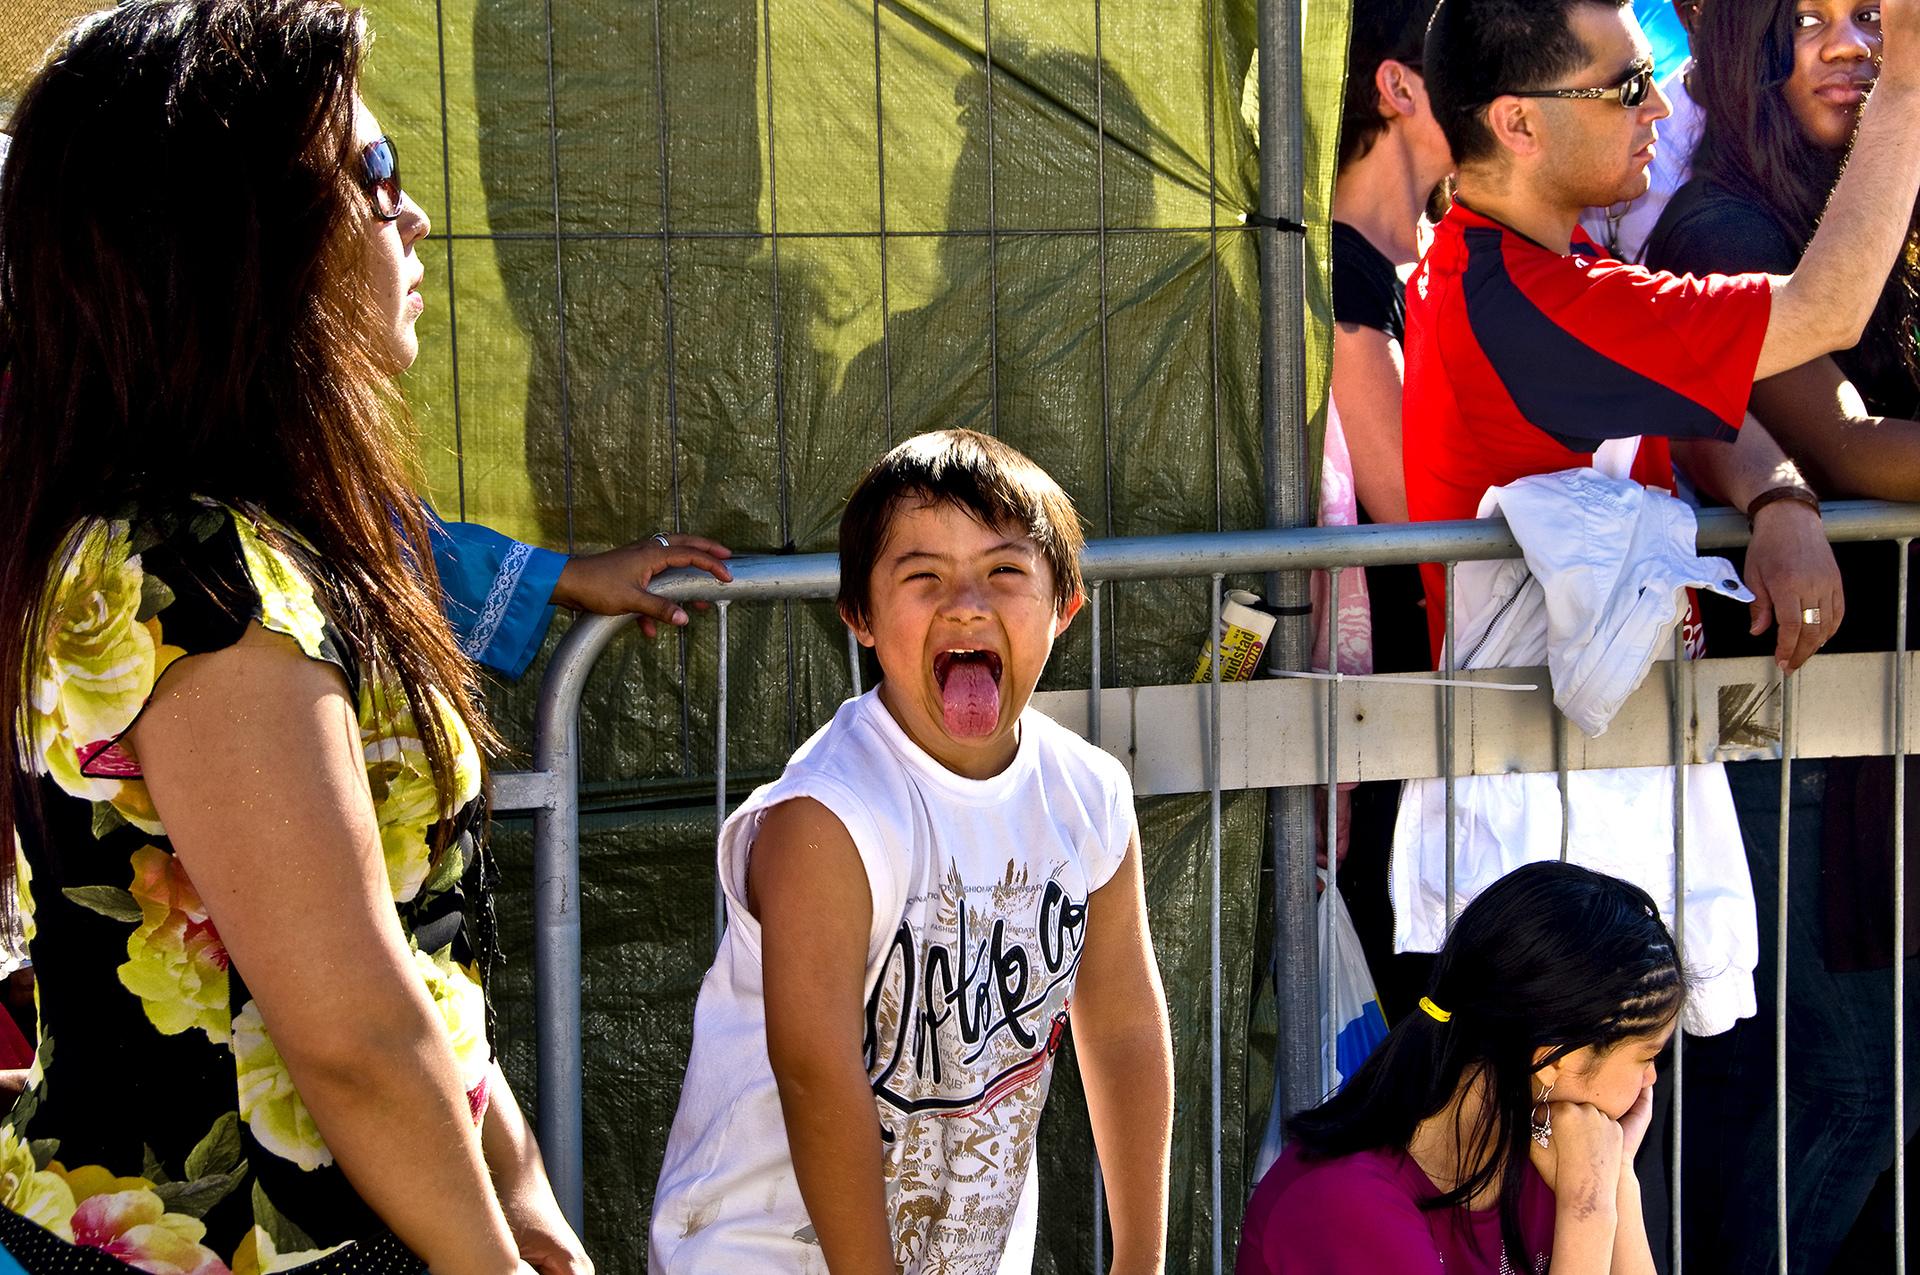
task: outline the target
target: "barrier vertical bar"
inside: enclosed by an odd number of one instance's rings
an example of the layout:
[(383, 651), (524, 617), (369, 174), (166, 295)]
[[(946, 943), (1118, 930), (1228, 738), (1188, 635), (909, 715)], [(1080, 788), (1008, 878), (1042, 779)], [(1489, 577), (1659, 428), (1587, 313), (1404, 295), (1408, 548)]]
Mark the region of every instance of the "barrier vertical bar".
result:
[[(1105, 70), (1102, 0), (1093, 0), (1096, 139), (1098, 301), (1104, 516), (1105, 535), (1115, 536), (1113, 460), (1113, 417), (1111, 389), (1109, 208), (1107, 194), (1106, 159), (1108, 138), (1104, 106)], [(1119, 610), (1116, 594), (1114, 621), (1117, 642)], [(1094, 651), (1098, 657), (1099, 635), (1096, 630)], [(1096, 606), (1095, 622), (1098, 626), (1100, 611)]]
[(999, 234), (996, 187), (997, 175), (994, 87), (995, 76), (991, 0), (982, 0), (985, 113), (985, 130), (987, 135), (986, 180), (987, 225), (989, 254), (988, 267), (988, 328), (989, 416), (990, 432), (998, 434), (999, 385), (998, 366), (998, 272)]
[(564, 262), (555, 39), (552, 0), (545, 0), (545, 67), (554, 259), (555, 263), (557, 364), (568, 553), (575, 550), (574, 508), (574, 463), (571, 415), (570, 373), (568, 356), (566, 275)]
[(1101, 692), (1103, 685), (1101, 618), (1103, 606), (1104, 582), (1093, 581), (1088, 586), (1088, 608), (1091, 627), (1090, 666), (1090, 696), (1088, 708), (1089, 740), (1098, 748), (1101, 743)]
[[(1690, 706), (1691, 671), (1686, 652), (1683, 623), (1675, 626), (1671, 675), (1670, 741), (1674, 770), (1672, 819), (1674, 846), (1674, 933), (1676, 962), (1685, 970), (1686, 916), (1685, 830), (1687, 757), (1686, 728)], [(1673, 1100), (1671, 1109), (1672, 1135), (1669, 1170), (1671, 1275), (1682, 1275), (1684, 1263), (1683, 1244), (1683, 1126), (1684, 1094), (1683, 1083), (1684, 1029), (1676, 1029), (1672, 1039), (1673, 1057), (1672, 1070)]]
[(1568, 718), (1557, 706), (1552, 707), (1557, 786), (1560, 809), (1560, 831), (1559, 860), (1564, 863), (1569, 860), (1571, 808), (1570, 794)]
[(1894, 1057), (1893, 1087), (1894, 1115), (1894, 1247), (1896, 1275), (1906, 1275), (1906, 1184), (1905, 1127), (1906, 1119), (1904, 1046), (1906, 1037), (1905, 994), (1905, 849), (1907, 640), (1910, 537), (1897, 539), (1899, 558), (1897, 578), (1894, 710), (1893, 971)]
[[(729, 602), (723, 599), (715, 603), (718, 662), (716, 716), (716, 838), (726, 822), (728, 757), (727, 746), (729, 696)], [(714, 882), (714, 918), (713, 936), (716, 952), (723, 939), (726, 926), (726, 898), (717, 873)]]
[[(1311, 519), (1308, 487), (1304, 237), (1280, 228), (1305, 219), (1303, 143), (1305, 117), (1300, 69), (1302, 6), (1297, 0), (1258, 0), (1256, 29), (1259, 52), (1259, 208), (1264, 220), (1255, 232), (1259, 255), (1261, 310), (1261, 397), (1265, 520), (1269, 527), (1304, 527)], [(1276, 1052), (1275, 1099), (1284, 1113), (1297, 1112), (1316, 1100), (1318, 1063), (1311, 1031), (1317, 996), (1312, 970), (1317, 957), (1314, 923), (1315, 873), (1310, 791), (1285, 787), (1269, 792), (1269, 848), (1275, 879), (1275, 965), (1279, 1038)], [(1279, 617), (1267, 657), (1270, 669), (1305, 669), (1311, 644), (1305, 581), (1295, 572), (1269, 575), (1266, 595)], [(1207, 0), (1207, 10), (1217, 29), (1218, 0)]]
[(446, 42), (443, 0), (434, 0), (442, 156), (443, 227), (441, 233), (446, 261), (451, 393), (459, 518), (464, 522), (467, 518), (463, 407), (460, 386), (459, 307), (456, 283), (450, 142), (450, 114), (447, 71)]
[[(778, 472), (777, 491), (778, 534), (783, 545), (792, 543), (791, 494), (792, 483), (787, 431), (781, 279), (780, 236), (775, 119), (775, 62), (772, 0), (762, 0), (762, 46), (766, 96), (768, 231), (773, 383), (776, 455)], [(799, 717), (796, 668), (795, 602), (790, 599), (781, 602), (781, 619), (785, 648), (788, 751), (797, 750)]]
[(1106, 535), (1111, 538), (1115, 533), (1113, 505), (1112, 408), (1110, 386), (1110, 344), (1108, 210), (1106, 176), (1107, 135), (1104, 108), (1105, 73), (1101, 0), (1092, 0), (1095, 95), (1096, 252), (1098, 295), (1098, 322), (1104, 522)]
[(1339, 813), (1338, 742), (1340, 677), (1338, 621), (1342, 568), (1335, 567), (1328, 571), (1329, 588), (1327, 626), (1328, 672), (1332, 675), (1326, 683), (1327, 765), (1325, 856), (1327, 860), (1327, 876), (1321, 903), (1320, 937), (1322, 1008), (1322, 1094), (1332, 1093), (1337, 1067), (1336, 1045), (1339, 1025), (1335, 1017), (1333, 934), (1333, 912), (1338, 882), (1340, 817)]
[(1222, 1172), (1222, 1125), (1220, 861), (1222, 846), (1221, 703), (1222, 618), (1221, 614), (1223, 575), (1215, 572), (1211, 578), (1211, 657), (1209, 775), (1210, 842), (1209, 861), (1209, 974), (1210, 1134), (1211, 1268), (1216, 1275), (1223, 1273)]
[[(669, 451), (671, 463), (668, 475), (672, 530), (682, 530), (682, 505), (678, 440), (679, 422), (677, 403), (677, 339), (673, 259), (674, 236), (672, 216), (671, 156), (668, 104), (665, 73), (664, 18), (660, 0), (653, 0), (654, 34), (654, 84), (657, 125), (656, 136), (659, 172), (663, 302), (663, 346)], [(680, 697), (680, 736), (683, 774), (692, 772), (691, 709), (684, 690)], [(691, 642), (684, 626), (675, 635), (680, 687), (688, 685)], [(572, 498), (568, 489), (569, 549), (572, 543)]]
[(1787, 1118), (1787, 989), (1789, 922), (1791, 773), (1793, 756), (1793, 715), (1796, 685), (1792, 673), (1781, 672), (1781, 747), (1778, 842), (1778, 895), (1776, 903), (1775, 1117), (1776, 1121), (1775, 1173), (1777, 1256), (1779, 1275), (1789, 1275), (1789, 1237), (1786, 1122)]
[(541, 1029), (536, 1048), (538, 1135), (557, 1200), (577, 1233), (584, 1233), (584, 1184), (582, 1122), (581, 943), (578, 837), (579, 730), (576, 692), (572, 713), (541, 713), (558, 730), (541, 732), (536, 764), (552, 776), (558, 804), (535, 813), (534, 940), (535, 1009)]
[(584, 617), (576, 621), (555, 650), (542, 683), (536, 711), (535, 767), (548, 778), (544, 797), (534, 817), (533, 945), (537, 1076), (536, 1118), (539, 1138), (557, 1200), (577, 1232), (584, 1228), (584, 1177), (582, 1123), (582, 970), (578, 840), (580, 763), (579, 714), (581, 695), (594, 664), (616, 635), (632, 627), (605, 617)]
[(1219, 57), (1218, 29), (1219, 23), (1218, 3), (1208, 0), (1206, 8), (1205, 76), (1206, 142), (1208, 185), (1209, 347), (1209, 422), (1213, 462), (1215, 530), (1225, 528), (1225, 512), (1221, 401), (1219, 212), (1221, 204), (1218, 179), (1217, 112), (1216, 100)]
[(1445, 876), (1447, 929), (1449, 934), (1457, 912), (1456, 744), (1456, 668), (1454, 602), (1456, 564), (1450, 561), (1445, 564), (1444, 675), (1447, 684), (1442, 688), (1443, 712), (1443, 756), (1445, 811)]
[[(888, 447), (892, 447), (894, 415), (892, 393), (892, 370), (890, 336), (890, 303), (889, 286), (885, 122), (883, 95), (881, 16), (881, 0), (873, 0), (874, 89), (877, 156), (879, 281), (881, 310), (881, 347), (883, 391), (883, 416)], [(856, 673), (855, 683), (857, 688), (859, 680)]]
[[(1088, 738), (1095, 747), (1100, 747), (1102, 730), (1101, 708), (1102, 668), (1101, 662), (1102, 650), (1101, 629), (1103, 584), (1091, 581), (1089, 589), (1089, 618), (1091, 626), (1090, 691), (1088, 707)], [(1093, 1275), (1106, 1275), (1106, 1201), (1103, 1175), (1097, 1147), (1094, 1148), (1092, 1167), (1093, 1187)]]

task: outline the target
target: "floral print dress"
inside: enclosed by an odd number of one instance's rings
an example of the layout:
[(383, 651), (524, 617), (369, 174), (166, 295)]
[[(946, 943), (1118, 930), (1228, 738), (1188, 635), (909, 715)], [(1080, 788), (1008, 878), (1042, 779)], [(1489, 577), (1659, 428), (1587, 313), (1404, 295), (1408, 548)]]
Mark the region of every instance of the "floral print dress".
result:
[(477, 1122), (485, 1111), (491, 1052), (476, 953), (492, 948), (481, 852), (480, 760), (463, 722), (441, 701), (446, 736), (455, 748), (460, 809), (443, 851), (432, 852), (440, 809), (419, 730), (397, 686), (383, 683), (377, 663), (358, 657), (331, 624), (303, 564), (314, 562), (298, 538), (263, 515), (200, 501), (179, 509), (87, 523), (74, 531), (50, 590), (44, 656), (32, 675), (18, 792), (36, 784), (39, 810), (15, 839), (17, 900), (38, 976), (39, 1037), (29, 1087), (0, 1130), (0, 1243), (32, 1272), (142, 1269), (160, 1275), (248, 1275), (297, 1267), (313, 1272), (421, 1269), (352, 1189), (323, 1140), (148, 797), (137, 760), (120, 743), (173, 661), (233, 645), (252, 621), (293, 639), (308, 657), (339, 666), (359, 707), (360, 735), (394, 902), (421, 979), (444, 1017)]

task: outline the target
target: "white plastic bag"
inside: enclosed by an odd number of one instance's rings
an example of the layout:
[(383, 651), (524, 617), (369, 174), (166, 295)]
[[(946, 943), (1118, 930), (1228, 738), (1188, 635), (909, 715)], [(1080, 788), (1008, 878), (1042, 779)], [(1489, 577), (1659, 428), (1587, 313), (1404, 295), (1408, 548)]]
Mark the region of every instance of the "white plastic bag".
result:
[[(1328, 925), (1332, 925), (1332, 996), (1330, 1004), (1322, 990), (1321, 1040), (1332, 1042), (1330, 1095), (1355, 1073), (1389, 1032), (1360, 941), (1340, 891), (1327, 887), (1327, 871), (1320, 868), (1319, 875), (1323, 887), (1316, 907), (1318, 952), (1328, 952)], [(1277, 1102), (1270, 1114), (1256, 1161), (1256, 1179), (1265, 1174), (1282, 1151), (1283, 1133)]]
[[(1328, 926), (1332, 926), (1332, 998), (1322, 995), (1321, 1041), (1333, 1041), (1332, 1091), (1336, 1091), (1355, 1073), (1389, 1032), (1363, 949), (1341, 893), (1335, 888), (1323, 888), (1317, 904), (1317, 936), (1321, 953), (1328, 952)], [(1328, 879), (1324, 868), (1319, 875), (1324, 886)]]

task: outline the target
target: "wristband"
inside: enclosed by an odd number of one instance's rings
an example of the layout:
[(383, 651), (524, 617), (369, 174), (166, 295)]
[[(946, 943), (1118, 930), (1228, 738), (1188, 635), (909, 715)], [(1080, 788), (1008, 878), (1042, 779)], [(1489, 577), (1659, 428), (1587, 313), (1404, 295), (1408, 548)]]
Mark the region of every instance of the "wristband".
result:
[(1805, 485), (1792, 484), (1776, 486), (1762, 491), (1751, 500), (1744, 513), (1751, 530), (1756, 515), (1764, 507), (1778, 501), (1792, 501), (1809, 507), (1817, 517), (1820, 513), (1820, 502), (1816, 493)]

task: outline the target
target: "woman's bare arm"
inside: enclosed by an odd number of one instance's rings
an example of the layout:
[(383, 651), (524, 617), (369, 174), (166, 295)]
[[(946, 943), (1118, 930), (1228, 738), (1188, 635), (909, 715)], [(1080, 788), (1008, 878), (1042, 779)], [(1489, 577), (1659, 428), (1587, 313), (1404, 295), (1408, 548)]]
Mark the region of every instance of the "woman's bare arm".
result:
[(507, 1275), (519, 1267), (512, 1237), (494, 1194), (444, 1023), (419, 975), (393, 905), (351, 701), (339, 670), (304, 657), (292, 641), (254, 626), (230, 649), (181, 660), (167, 675), (128, 738), (179, 861), (189, 874), (326, 1144), (361, 1197), (437, 1275)]

